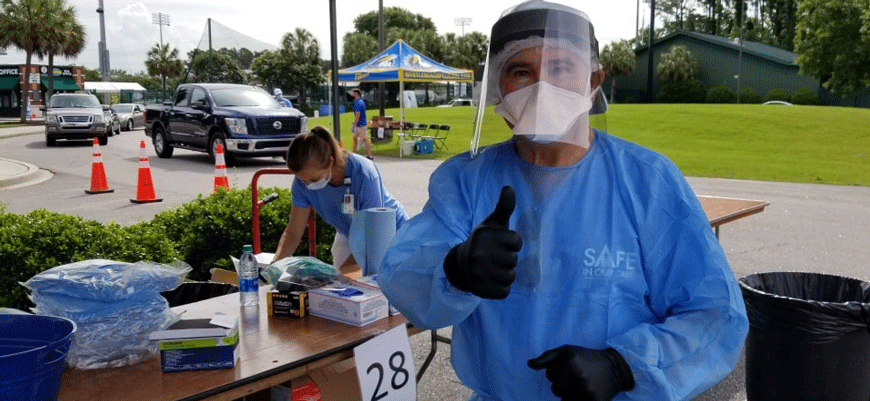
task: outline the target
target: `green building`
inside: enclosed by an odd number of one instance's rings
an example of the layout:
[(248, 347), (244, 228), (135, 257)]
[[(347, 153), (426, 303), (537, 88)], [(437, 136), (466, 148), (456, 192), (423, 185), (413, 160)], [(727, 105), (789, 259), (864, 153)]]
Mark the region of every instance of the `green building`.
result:
[[(654, 69), (661, 60), (662, 55), (670, 51), (671, 47), (681, 45), (686, 47), (699, 64), (700, 79), (707, 90), (715, 86), (726, 85), (736, 94), (738, 85), (737, 77), (740, 77), (739, 85), (741, 89), (750, 88), (755, 90), (763, 99), (771, 90), (780, 89), (793, 93), (800, 89), (810, 90), (818, 94), (821, 104), (826, 105), (857, 107), (870, 107), (870, 88), (845, 96), (833, 93), (821, 87), (819, 79), (799, 74), (799, 67), (794, 63), (797, 54), (757, 42), (744, 41), (741, 47), (737, 40), (694, 32), (678, 31), (654, 42)], [(646, 102), (648, 61), (648, 44), (634, 49), (637, 63), (633, 74), (617, 78), (616, 87), (616, 103), (629, 101)], [(653, 73), (653, 93), (658, 93), (664, 83), (657, 75)], [(610, 88), (609, 78), (603, 88)]]

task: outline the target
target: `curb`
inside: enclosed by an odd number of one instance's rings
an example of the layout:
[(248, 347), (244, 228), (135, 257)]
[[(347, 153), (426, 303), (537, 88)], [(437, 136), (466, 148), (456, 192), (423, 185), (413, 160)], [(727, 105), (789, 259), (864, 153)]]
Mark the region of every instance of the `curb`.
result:
[(44, 182), (52, 178), (55, 175), (46, 170), (41, 169), (34, 165), (29, 163), (7, 159), (0, 158), (0, 170), (8, 170), (15, 173), (4, 177), (0, 176), (0, 190), (18, 188), (33, 185)]

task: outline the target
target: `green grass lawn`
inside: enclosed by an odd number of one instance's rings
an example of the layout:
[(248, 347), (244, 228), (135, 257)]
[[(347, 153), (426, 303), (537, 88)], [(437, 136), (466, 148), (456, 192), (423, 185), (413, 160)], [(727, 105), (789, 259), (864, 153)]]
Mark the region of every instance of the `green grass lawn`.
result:
[[(817, 106), (790, 106), (679, 104), (613, 104), (606, 116), (606, 131), (665, 154), (675, 162), (685, 175), (760, 180), (870, 186), (870, 109)], [(444, 124), (452, 126), (447, 141), (448, 150), (430, 155), (410, 156), (418, 158), (445, 158), (468, 150), (473, 126), (473, 108), (469, 107), (405, 109), (405, 121)], [(511, 134), (501, 118), (488, 107), (485, 116), (484, 130), (481, 137), (481, 145), (498, 142), (509, 138)], [(341, 115), (343, 143), (349, 149), (352, 112)], [(384, 156), (398, 156), (398, 145), (394, 142), (375, 146), (374, 154)], [(322, 125), (332, 128), (332, 118), (327, 116), (309, 120), (309, 126)], [(385, 113), (399, 119), (399, 109), (387, 109)], [(370, 110), (369, 115), (378, 114), (378, 109)]]

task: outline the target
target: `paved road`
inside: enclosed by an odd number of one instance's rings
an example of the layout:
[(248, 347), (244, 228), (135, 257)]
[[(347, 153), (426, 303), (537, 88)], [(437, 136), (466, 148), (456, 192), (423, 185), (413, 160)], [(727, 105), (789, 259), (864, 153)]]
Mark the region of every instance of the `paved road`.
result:
[[(690, 177), (689, 181), (697, 194), (768, 200), (771, 204), (764, 212), (723, 226), (721, 230), (721, 243), (737, 277), (763, 271), (806, 271), (836, 274), (870, 281), (868, 235), (870, 231), (870, 188), (702, 178)], [(146, 205), (132, 205), (128, 199), (135, 195), (136, 145), (144, 136), (140, 130), (111, 139), (103, 151), (110, 185), (116, 190), (114, 194), (88, 196), (82, 191), (89, 186), (91, 148), (89, 143), (46, 149), (40, 135), (0, 139), (0, 158), (16, 159), (36, 164), (55, 173), (54, 178), (35, 186), (0, 191), (0, 202), (7, 204), (7, 211), (22, 213), (41, 207), (101, 221), (116, 221), (125, 224), (148, 218), (156, 212), (211, 192), (213, 167), (206, 155), (179, 150), (173, 159), (157, 159), (149, 147), (149, 156), (158, 191), (164, 202)], [(428, 196), (426, 189), (431, 171), (441, 162), (401, 159), (375, 158), (387, 186), (412, 215), (419, 213)], [(449, 348), (442, 344), (435, 360), (419, 386), (420, 400), (464, 400), (469, 393), (453, 374), (448, 361)], [(743, 363), (741, 359), (736, 370), (722, 382), (695, 399), (706, 401), (742, 401), (746, 398), (743, 386)], [(281, 160), (261, 159), (246, 162), (228, 172), (233, 186), (246, 186), (255, 171), (261, 168), (282, 166)], [(428, 350), (428, 340), (424, 334), (411, 338), (418, 367)], [(262, 185), (285, 185), (286, 181), (276, 180)]]

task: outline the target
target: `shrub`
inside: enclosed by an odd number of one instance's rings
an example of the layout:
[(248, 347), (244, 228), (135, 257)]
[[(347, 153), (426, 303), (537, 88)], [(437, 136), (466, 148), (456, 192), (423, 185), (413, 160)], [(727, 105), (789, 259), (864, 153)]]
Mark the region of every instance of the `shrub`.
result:
[(8, 290), (0, 294), (0, 305), (25, 310), (31, 305), (26, 295), (27, 289), (17, 283), (26, 281), (34, 275), (52, 267), (82, 260), (100, 258), (130, 262), (145, 260), (167, 263), (179, 258), (174, 246), (163, 234), (144, 226), (123, 227), (115, 223), (102, 223), (38, 209), (26, 215), (11, 214), (0, 210), (0, 259), (4, 262), (0, 267), (0, 287)]
[(675, 81), (665, 84), (662, 88), (656, 95), (656, 101), (660, 103), (703, 103), (705, 99), (705, 92), (703, 84), (699, 79), (690, 79), (689, 80)]
[(820, 104), (820, 99), (816, 93), (810, 90), (806, 89), (799, 89), (791, 96), (790, 101), (791, 103), (799, 105), (816, 105)]
[(786, 101), (786, 102), (790, 101), (790, 95), (788, 91), (781, 89), (773, 89), (766, 95), (764, 100), (765, 102), (770, 101)]
[[(205, 197), (201, 196), (175, 208), (156, 214), (150, 222), (142, 223), (165, 233), (166, 237), (172, 241), (184, 261), (191, 265), (193, 270), (188, 277), (197, 280), (207, 280), (210, 275), (209, 270), (214, 267), (234, 270), (229, 256), (239, 257), (243, 245), (252, 243), (252, 217), (250, 188), (219, 192)], [(260, 208), (260, 227), (261, 249), (265, 252), (273, 252), (288, 221), (291, 202), (291, 195), (289, 189), (279, 188), (259, 188), (258, 192), (264, 196), (273, 193), (279, 194), (278, 199)], [(317, 226), (317, 258), (331, 263), (330, 249), (336, 230), (330, 225), (318, 217)], [(308, 255), (307, 236), (304, 236), (295, 254)]]
[(735, 103), (735, 95), (728, 86), (724, 85), (720, 85), (710, 89), (706, 95), (706, 103)]
[[(243, 245), (252, 243), (251, 190), (247, 188), (224, 191), (205, 197), (201, 196), (175, 208), (159, 213), (150, 221), (124, 226), (114, 223), (104, 223), (38, 209), (24, 216), (6, 212), (0, 204), (0, 261), (0, 288), (9, 289), (0, 294), (0, 306), (25, 310), (32, 305), (27, 297), (27, 289), (18, 284), (51, 267), (82, 260), (99, 258), (130, 262), (145, 260), (166, 263), (180, 259), (190, 264), (193, 269), (188, 278), (196, 280), (208, 280), (212, 266), (234, 270), (229, 255), (239, 257)], [(260, 188), (260, 194), (279, 193), (278, 199), (260, 208), (261, 249), (267, 252), (273, 252), (288, 221), (290, 206), (290, 190), (281, 188)], [(332, 260), (330, 250), (336, 229), (318, 217), (317, 222), (317, 257), (327, 262)], [(295, 254), (308, 255), (307, 236), (304, 236)]]
[(761, 103), (761, 98), (757, 91), (751, 88), (743, 88), (740, 93), (740, 104), (757, 104)]

